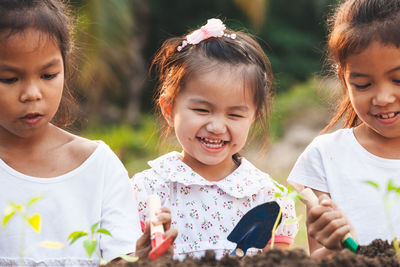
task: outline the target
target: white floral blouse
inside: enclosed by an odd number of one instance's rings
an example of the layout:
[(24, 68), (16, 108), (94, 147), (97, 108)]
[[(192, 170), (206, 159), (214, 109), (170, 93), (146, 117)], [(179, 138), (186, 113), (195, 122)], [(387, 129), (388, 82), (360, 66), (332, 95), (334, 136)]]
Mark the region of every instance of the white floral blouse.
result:
[[(266, 202), (275, 201), (283, 208), (282, 220), (296, 217), (294, 204), (292, 200), (287, 200), (282, 204), (283, 200), (274, 196), (275, 192), (279, 192), (269, 175), (259, 170), (243, 157), (241, 163), (236, 170), (222, 180), (215, 182), (208, 181), (193, 171), (190, 167), (180, 160), (178, 152), (171, 152), (147, 163), (153, 168), (137, 173), (132, 180), (133, 187), (138, 202), (140, 218), (144, 221), (148, 216), (146, 200), (149, 194), (159, 194), (163, 205), (171, 208), (172, 225), (179, 233), (174, 245), (174, 258), (183, 259), (187, 255), (198, 257), (203, 256), (206, 250), (214, 250), (218, 259), (235, 248), (236, 244), (228, 241), (227, 237), (244, 214), (254, 207)], [(298, 224), (285, 224), (281, 223), (275, 237), (275, 242), (291, 244), (298, 230)], [(255, 253), (255, 249), (249, 249), (248, 254)]]

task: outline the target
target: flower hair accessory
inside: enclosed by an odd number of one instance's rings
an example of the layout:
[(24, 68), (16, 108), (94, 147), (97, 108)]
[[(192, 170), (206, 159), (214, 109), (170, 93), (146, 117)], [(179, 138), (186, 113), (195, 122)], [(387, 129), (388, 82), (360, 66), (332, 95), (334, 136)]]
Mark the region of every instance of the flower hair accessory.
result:
[(224, 36), (233, 39), (237, 38), (235, 33), (229, 34), (223, 33), (226, 28), (225, 24), (219, 19), (217, 19), (213, 18), (208, 20), (206, 25), (203, 26), (199, 29), (186, 36), (186, 40), (182, 41), (181, 45), (177, 47), (177, 50), (180, 51), (188, 44), (190, 44), (194, 45), (199, 43), (202, 41), (207, 39), (211, 37), (220, 37)]

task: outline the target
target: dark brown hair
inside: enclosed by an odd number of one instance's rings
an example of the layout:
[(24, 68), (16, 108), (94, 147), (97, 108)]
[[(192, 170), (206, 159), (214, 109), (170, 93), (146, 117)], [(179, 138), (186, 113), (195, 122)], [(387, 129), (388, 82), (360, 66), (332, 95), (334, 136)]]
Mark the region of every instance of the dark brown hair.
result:
[[(4, 37), (8, 38), (15, 34), (21, 33), (29, 28), (36, 29), (46, 34), (58, 44), (63, 59), (65, 80), (67, 81), (69, 77), (69, 60), (72, 47), (71, 35), (72, 31), (72, 24), (70, 18), (70, 13), (67, 7), (62, 1), (54, 0), (0, 0), (0, 32), (5, 32)], [(64, 127), (70, 124), (74, 121), (74, 112), (76, 108), (76, 103), (65, 81), (64, 86), (63, 95), (57, 113), (53, 119), (53, 123), (60, 127)]]
[[(346, 64), (346, 60), (349, 55), (359, 53), (369, 46), (372, 41), (376, 40), (384, 44), (388, 44), (400, 47), (400, 0), (347, 0), (340, 5), (328, 21), (328, 27), (330, 27), (330, 32), (328, 40), (328, 54), (335, 71), (342, 83), (344, 82), (343, 77)], [(344, 127), (348, 128), (356, 126), (360, 124), (358, 117), (353, 108), (346, 90), (343, 90), (343, 97), (337, 109), (337, 112), (323, 131), (328, 131), (344, 116)]]
[(256, 107), (256, 114), (260, 123), (267, 129), (267, 120), (270, 107), (270, 103), (272, 88), (272, 74), (269, 61), (261, 46), (251, 35), (243, 32), (235, 32), (229, 28), (224, 31), (227, 34), (237, 34), (235, 39), (224, 36), (222, 37), (212, 37), (202, 41), (198, 44), (194, 45), (189, 44), (180, 51), (176, 50), (182, 43), (186, 39), (186, 35), (181, 37), (174, 37), (165, 41), (153, 60), (151, 69), (155, 71), (158, 79), (158, 87), (156, 100), (158, 105), (161, 96), (172, 106), (176, 97), (185, 86), (185, 81), (194, 75), (205, 71), (212, 70), (220, 64), (228, 64), (235, 67), (246, 66), (243, 70), (243, 80), (245, 84), (245, 88), (250, 88), (252, 91), (254, 103)]

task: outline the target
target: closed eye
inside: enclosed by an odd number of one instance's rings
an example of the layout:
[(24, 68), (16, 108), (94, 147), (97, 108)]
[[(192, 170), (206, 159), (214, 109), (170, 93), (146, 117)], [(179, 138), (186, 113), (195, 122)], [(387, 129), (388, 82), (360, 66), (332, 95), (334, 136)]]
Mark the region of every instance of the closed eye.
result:
[(230, 117), (240, 118), (244, 117), (242, 115), (238, 114), (228, 114)]
[(46, 80), (50, 80), (56, 78), (58, 74), (59, 73), (55, 73), (53, 74), (45, 74), (41, 75), (41, 78)]
[(369, 84), (353, 84), (353, 86), (357, 89), (362, 89), (360, 90), (365, 89), (371, 85), (371, 83), (367, 83)]
[(200, 113), (208, 113), (208, 110), (204, 109), (191, 109), (194, 111)]
[(12, 84), (18, 81), (18, 78), (14, 77), (12, 78), (1, 78), (0, 81), (2, 83), (8, 84)]

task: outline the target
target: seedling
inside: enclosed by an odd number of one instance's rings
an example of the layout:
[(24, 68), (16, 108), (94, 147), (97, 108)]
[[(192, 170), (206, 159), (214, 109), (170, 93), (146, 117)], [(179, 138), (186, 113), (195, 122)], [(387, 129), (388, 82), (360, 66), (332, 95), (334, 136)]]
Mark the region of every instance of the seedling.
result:
[[(88, 238), (87, 239), (83, 241), (83, 246), (89, 258), (91, 258), (94, 252), (96, 252), (96, 254), (99, 258), (100, 260), (100, 264), (107, 264), (106, 260), (102, 258), (100, 251), (97, 248), (98, 241), (96, 237), (97, 236), (101, 234), (107, 235), (111, 237), (112, 237), (111, 233), (107, 230), (103, 228), (99, 228), (100, 222), (100, 221), (91, 226), (89, 231), (78, 231), (72, 232), (69, 236), (67, 240), (71, 240), (69, 244), (70, 245), (71, 245), (75, 242), (81, 238), (86, 236)], [(126, 255), (119, 255), (121, 258), (129, 262), (134, 262), (138, 260), (138, 258), (137, 257), (133, 257)]]
[(58, 242), (46, 241), (41, 242), (38, 244), (33, 245), (26, 250), (24, 249), (25, 241), (25, 234), (27, 224), (32, 229), (38, 234), (40, 233), (41, 229), (41, 217), (39, 213), (29, 214), (28, 211), (34, 204), (42, 198), (42, 196), (37, 196), (32, 198), (28, 201), (26, 205), (18, 203), (10, 202), (4, 210), (4, 215), (2, 221), (2, 227), (5, 228), (9, 224), (11, 224), (11, 219), (16, 216), (21, 216), (23, 221), (22, 225), (22, 229), (20, 237), (19, 255), (20, 257), (20, 266), (24, 266), (24, 255), (28, 252), (33, 250), (38, 247), (43, 247), (53, 249), (58, 249), (63, 247), (63, 244)]
[[(285, 192), (285, 188), (277, 183), (275, 182), (274, 181), (275, 186), (281, 191), (275, 193), (275, 197), (278, 197), (282, 199), (282, 203), (286, 202), (286, 200), (291, 199), (295, 204), (297, 199), (302, 198), (302, 197), (297, 191), (293, 189), (292, 190), (290, 186), (287, 187), (287, 192)], [(282, 208), (281, 206), (279, 212), (272, 231), (271, 244), (271, 248), (273, 248), (274, 247), (275, 235), (276, 232), (280, 221), (282, 216)], [(291, 219), (287, 219), (283, 221), (283, 224), (289, 225), (298, 222), (302, 217), (303, 216), (298, 216), (298, 217)]]
[[(395, 233), (390, 213), (390, 210), (393, 205), (400, 196), (400, 186), (398, 187), (393, 184), (393, 180), (389, 179), (385, 188), (384, 189), (382, 196), (383, 202), (384, 202), (385, 212), (389, 228), (390, 231), (393, 237), (392, 243), (397, 257), (398, 262), (400, 263), (400, 255), (399, 242), (396, 236), (395, 237)], [(380, 189), (378, 184), (372, 181), (364, 181), (364, 183), (365, 183), (372, 186), (379, 191)]]

